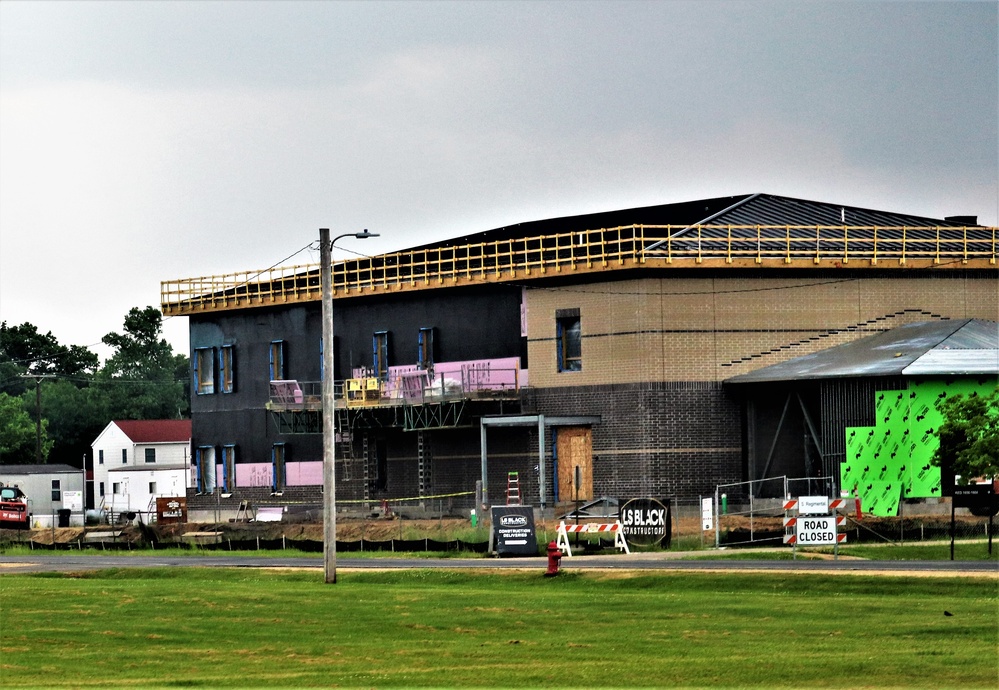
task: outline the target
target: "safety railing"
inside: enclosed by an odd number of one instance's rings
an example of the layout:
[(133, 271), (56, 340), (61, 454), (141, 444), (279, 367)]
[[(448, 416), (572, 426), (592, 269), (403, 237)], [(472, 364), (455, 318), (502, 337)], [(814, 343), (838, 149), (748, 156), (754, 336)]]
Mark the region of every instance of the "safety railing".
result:
[[(440, 371), (432, 373), (414, 366), (391, 367), (388, 378), (362, 377), (334, 382), (334, 405), (339, 408), (379, 407), (429, 404), (457, 400), (517, 398), (525, 373), (518, 368), (485, 367), (487, 360), (438, 364)], [(274, 380), (269, 382), (269, 396), (265, 407), (272, 412), (317, 411), (322, 409), (322, 381)]]
[[(784, 225), (730, 225), (654, 226), (632, 225), (619, 227), (461, 245), (416, 249), (333, 263), (331, 286), (336, 297), (373, 292), (425, 289), (450, 285), (520, 281), (566, 272), (586, 272), (624, 269), (639, 266), (746, 266), (802, 264), (806, 266), (988, 268), (997, 266), (997, 227)], [(314, 264), (164, 281), (161, 285), (161, 304), (164, 315), (175, 315), (321, 299), (320, 268)]]

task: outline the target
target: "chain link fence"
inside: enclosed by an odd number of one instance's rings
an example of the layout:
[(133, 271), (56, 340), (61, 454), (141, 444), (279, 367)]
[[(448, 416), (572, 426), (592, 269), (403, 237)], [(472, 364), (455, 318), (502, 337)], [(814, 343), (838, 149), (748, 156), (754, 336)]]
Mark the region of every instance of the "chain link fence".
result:
[[(715, 546), (781, 546), (787, 529), (783, 524), (785, 500), (805, 496), (824, 496), (831, 499), (838, 498), (833, 478), (789, 478), (782, 476), (768, 479), (717, 485), (715, 495), (673, 500), (673, 548), (699, 548)], [(902, 503), (899, 516), (881, 517), (859, 514), (851, 503), (849, 510), (838, 512), (846, 517), (846, 524), (839, 529), (847, 534), (848, 543), (886, 543), (897, 544), (935, 540), (945, 540), (951, 537), (951, 519), (949, 505), (909, 504)], [(958, 539), (986, 539), (995, 536), (995, 524), (986, 517), (977, 517), (962, 509), (958, 509), (953, 525), (954, 537)]]

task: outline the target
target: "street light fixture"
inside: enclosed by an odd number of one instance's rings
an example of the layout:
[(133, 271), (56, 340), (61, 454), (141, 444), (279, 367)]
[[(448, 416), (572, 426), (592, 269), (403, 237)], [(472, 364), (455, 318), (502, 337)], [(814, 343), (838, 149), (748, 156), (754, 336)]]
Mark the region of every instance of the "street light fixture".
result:
[(365, 239), (379, 236), (366, 230), (359, 232), (342, 234), (330, 241), (329, 228), (321, 228), (320, 234), (322, 305), (323, 368), (322, 389), (323, 469), (324, 547), (324, 571), (326, 584), (336, 584), (336, 576), (335, 457), (335, 397), (332, 295), (332, 246), (340, 239), (350, 237)]

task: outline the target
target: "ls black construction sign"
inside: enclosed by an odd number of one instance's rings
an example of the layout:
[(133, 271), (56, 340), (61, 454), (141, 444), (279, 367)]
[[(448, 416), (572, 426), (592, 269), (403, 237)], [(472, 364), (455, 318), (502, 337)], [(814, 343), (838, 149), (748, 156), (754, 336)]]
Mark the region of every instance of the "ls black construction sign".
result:
[(533, 508), (529, 506), (492, 506), (491, 511), (493, 538), (495, 551), (501, 556), (508, 555), (517, 555), (534, 556), (538, 555), (535, 529)]
[(671, 513), (668, 499), (665, 504), (655, 499), (647, 498), (629, 499), (620, 508), (620, 518), (627, 543), (643, 545), (652, 545), (664, 543), (668, 548), (671, 534)]

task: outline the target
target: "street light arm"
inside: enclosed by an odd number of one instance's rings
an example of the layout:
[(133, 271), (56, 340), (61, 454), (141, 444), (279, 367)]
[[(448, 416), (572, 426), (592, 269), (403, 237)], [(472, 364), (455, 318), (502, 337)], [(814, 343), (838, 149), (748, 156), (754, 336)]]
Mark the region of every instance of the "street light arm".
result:
[(339, 235), (333, 239), (330, 243), (331, 248), (339, 240), (348, 237), (353, 237), (357, 239), (364, 239), (381, 236), (377, 233), (372, 233), (367, 229), (360, 232), (346, 233)]

